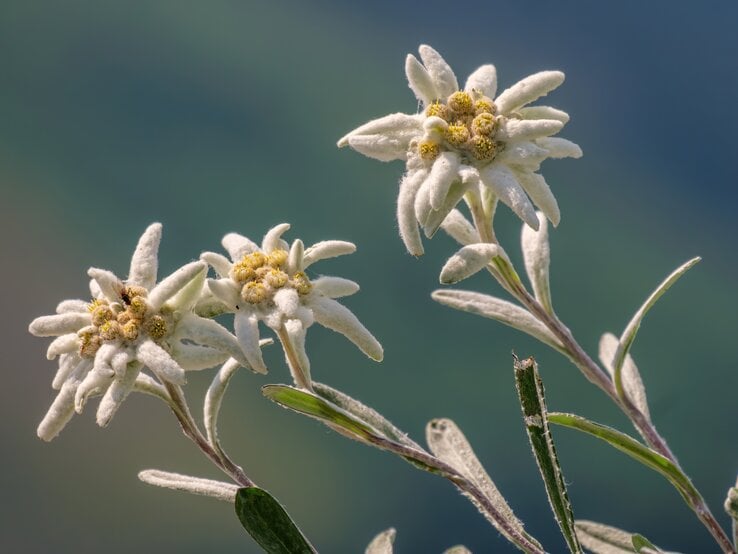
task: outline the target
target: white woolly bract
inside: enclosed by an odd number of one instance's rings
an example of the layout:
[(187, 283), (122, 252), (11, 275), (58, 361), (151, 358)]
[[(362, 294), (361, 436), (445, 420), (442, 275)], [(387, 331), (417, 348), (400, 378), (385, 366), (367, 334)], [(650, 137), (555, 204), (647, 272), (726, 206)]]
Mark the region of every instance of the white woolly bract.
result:
[[(645, 388), (639, 371), (631, 355), (627, 354), (623, 362), (621, 373), (622, 384), (626, 394), (640, 412), (650, 421), (650, 415)], [(613, 364), (620, 340), (613, 333), (604, 333), (600, 339), (598, 356), (601, 362), (610, 375), (614, 381), (614, 368)]]
[[(297, 360), (299, 368), (294, 368), (290, 362), (289, 357), (287, 357), (287, 363), (293, 373), (293, 378), (298, 384), (306, 380), (308, 384), (311, 383), (310, 370), (311, 365), (305, 349), (306, 329), (301, 320), (297, 319), (287, 319), (284, 323), (284, 328), (289, 339), (290, 346)], [(297, 371), (301, 371), (301, 375), (296, 375)]]
[(404, 142), (406, 147), (409, 140), (420, 131), (422, 119), (416, 115), (410, 115), (402, 113), (394, 113), (371, 121), (353, 130), (338, 141), (337, 146), (342, 147), (348, 145), (351, 138), (362, 136), (371, 136), (382, 135), (393, 141)]
[(429, 190), (431, 207), (435, 210), (440, 209), (445, 199), (454, 180), (458, 179), (458, 171), (460, 163), (460, 156), (454, 152), (442, 152), (434, 162), (427, 179), (429, 183)]
[(277, 309), (288, 318), (294, 317), (301, 304), (300, 302), (300, 298), (296, 290), (291, 288), (282, 288), (275, 293), (273, 300)]
[(245, 255), (253, 252), (259, 249), (258, 245), (249, 239), (237, 233), (228, 233), (223, 238), (221, 242), (226, 251), (230, 254), (231, 260), (235, 262), (240, 260)]
[(158, 265), (158, 251), (162, 234), (162, 227), (161, 223), (152, 223), (144, 232), (140, 238), (132, 257), (128, 277), (128, 282), (145, 288), (149, 290), (155, 285), (157, 277)]
[(519, 141), (536, 139), (549, 136), (557, 133), (562, 129), (564, 124), (560, 121), (538, 119), (532, 120), (507, 119), (501, 124), (496, 136), (498, 139), (506, 141)]
[(96, 422), (101, 427), (107, 426), (118, 409), (133, 389), (142, 366), (141, 363), (134, 363), (127, 366), (124, 377), (115, 379), (108, 388), (100, 401), (96, 415)]
[(375, 536), (365, 550), (365, 554), (393, 554), (393, 545), (396, 535), (396, 531), (394, 528), (390, 528)]
[(461, 245), (476, 243), (480, 241), (479, 234), (473, 226), (458, 209), (452, 209), (442, 223), (441, 228)]
[(89, 302), (83, 300), (77, 299), (71, 299), (62, 301), (58, 304), (55, 310), (57, 314), (61, 314), (75, 312), (87, 312), (88, 310)]
[(430, 75), (423, 65), (412, 54), (408, 54), (406, 58), (405, 67), (405, 73), (408, 81), (408, 85), (422, 105), (426, 106), (438, 97), (433, 81)]
[(526, 77), (504, 91), (495, 99), (495, 103), (499, 112), (505, 114), (522, 107), (547, 94), (562, 84), (565, 78), (564, 74), (559, 71), (543, 71)]
[(522, 119), (551, 119), (560, 121), (565, 124), (570, 120), (569, 115), (564, 111), (548, 106), (531, 106), (529, 107), (521, 108), (514, 113)]
[(53, 360), (56, 356), (67, 353), (71, 353), (77, 351), (79, 343), (77, 333), (71, 333), (69, 334), (61, 335), (52, 341), (47, 350), (47, 360)]
[(303, 266), (307, 268), (314, 263), (318, 261), (354, 253), (357, 247), (351, 242), (336, 240), (328, 240), (316, 243), (306, 249), (304, 255)]
[(74, 413), (74, 403), (76, 391), (89, 366), (80, 364), (63, 384), (60, 390), (37, 429), (37, 433), (38, 437), (45, 441), (50, 441), (58, 435), (72, 417)]
[(384, 162), (405, 159), (409, 141), (411, 136), (404, 140), (379, 134), (372, 135), (353, 135), (349, 137), (348, 144), (356, 151), (368, 157)]
[[(514, 514), (512, 510), (478, 459), (465, 436), (454, 422), (449, 419), (435, 419), (430, 421), (426, 427), (426, 439), (432, 453), (441, 460), (449, 465), (469, 480), (480, 489), (508, 525), (521, 532), (523, 531), (523, 524)], [(506, 531), (496, 519), (488, 518), (501, 534), (508, 536)]]
[(269, 229), (262, 239), (262, 244), (261, 249), (264, 253), (268, 254), (277, 249), (282, 249), (283, 246), (282, 235), (290, 229), (290, 223), (281, 223)]
[(476, 91), (480, 92), (485, 96), (489, 98), (494, 98), (497, 90), (497, 74), (495, 66), (491, 64), (485, 64), (476, 69), (473, 73), (469, 75), (463, 89), (468, 92)]
[(542, 175), (528, 171), (520, 170), (515, 170), (514, 174), (518, 181), (530, 198), (546, 216), (550, 220), (554, 226), (558, 226), (560, 219), (560, 210), (557, 202), (550, 188)]
[(224, 327), (214, 320), (200, 317), (193, 314), (188, 314), (181, 317), (177, 330), (177, 336), (181, 339), (189, 339), (198, 344), (220, 350), (235, 358), (243, 365), (250, 368), (250, 366), (243, 354), (238, 339)]
[(231, 503), (235, 502), (235, 497), (239, 487), (233, 484), (175, 473), (152, 469), (140, 471), (138, 476), (141, 481), (148, 484), (165, 488), (187, 492), (200, 495), (207, 496)]
[(235, 311), (237, 306), (241, 301), (240, 295), (235, 283), (229, 278), (226, 277), (221, 279), (207, 279), (206, 284), (210, 291), (232, 311)]
[(417, 169), (419, 170), (408, 171), (402, 179), (400, 183), (399, 192), (397, 202), (397, 217), (400, 236), (408, 252), (415, 256), (423, 255), (424, 251), (418, 226), (418, 222), (415, 215), (415, 199), (419, 189), (428, 176), (428, 171), (424, 169)]
[(581, 148), (576, 144), (566, 139), (558, 137), (544, 137), (535, 141), (537, 145), (545, 149), (548, 153), (548, 157), (560, 159), (569, 157), (574, 158), (580, 158), (583, 154)]
[(259, 345), (259, 338), (258, 319), (256, 314), (236, 313), (234, 319), (234, 329), (237, 340), (243, 353), (248, 361), (248, 366), (258, 373), (267, 374), (267, 369)]
[(451, 256), (443, 267), (440, 274), (440, 282), (444, 284), (454, 284), (473, 275), (488, 265), (495, 256), (504, 255), (502, 250), (497, 244), (479, 243), (464, 246), (452, 256)]
[(229, 358), (229, 354), (220, 350), (205, 346), (177, 342), (172, 348), (172, 356), (185, 371), (197, 371), (211, 368), (222, 363)]
[(136, 358), (158, 376), (162, 379), (178, 385), (182, 385), (186, 383), (186, 379), (184, 369), (161, 347), (152, 341), (147, 339), (137, 346), (136, 351)]
[(287, 266), (290, 273), (303, 272), (304, 268), (303, 264), (305, 247), (303, 241), (297, 238), (291, 245), (288, 255)]
[(147, 299), (150, 309), (157, 312), (168, 300), (174, 296), (200, 274), (207, 271), (207, 264), (202, 261), (194, 261), (180, 268), (157, 284), (150, 292)]
[(614, 527), (587, 520), (577, 520), (575, 523), (576, 534), (582, 546), (595, 554), (632, 554), (634, 550), (632, 540), (633, 534)]
[(445, 98), (459, 90), (458, 82), (454, 73), (451, 68), (436, 50), (427, 45), (422, 45), (418, 48), (421, 59), (433, 82), (438, 98)]
[(383, 357), (383, 350), (381, 345), (377, 340), (363, 325), (350, 310), (333, 299), (317, 296), (311, 299), (310, 306), (313, 312), (316, 322), (328, 328), (344, 335), (368, 356), (376, 361), (381, 361)]
[(233, 264), (226, 257), (220, 254), (212, 252), (205, 252), (201, 254), (200, 259), (208, 264), (213, 268), (220, 278), (227, 278)]
[(489, 188), (499, 199), (502, 202), (512, 209), (523, 221), (534, 229), (538, 229), (538, 220), (535, 213), (535, 210), (515, 175), (505, 166), (493, 163), (479, 171), (482, 183)]
[(68, 312), (59, 314), (39, 317), (32, 321), (28, 329), (31, 334), (38, 337), (57, 336), (71, 333), (75, 333), (84, 326), (90, 325), (91, 321), (91, 317), (89, 313)]
[(360, 286), (355, 282), (351, 280), (339, 277), (329, 276), (322, 276), (312, 281), (313, 290), (329, 298), (337, 298), (349, 296), (355, 294), (360, 290)]
[(522, 225), (521, 238), (521, 244), (525, 268), (533, 290), (535, 297), (548, 313), (553, 313), (549, 280), (550, 252), (547, 221), (545, 215), (541, 212), (537, 213), (540, 225), (539, 230), (535, 231), (527, 225)]
[[(94, 280), (103, 296), (110, 302), (121, 302), (121, 293), (123, 288), (123, 284), (117, 276), (110, 271), (97, 268), (90, 268), (87, 273), (90, 278)], [(98, 297), (94, 293), (93, 296)]]
[(455, 309), (493, 319), (524, 332), (557, 349), (561, 350), (561, 344), (551, 332), (529, 312), (507, 301), (494, 297), (471, 291), (443, 289), (434, 291), (431, 296), (435, 301)]

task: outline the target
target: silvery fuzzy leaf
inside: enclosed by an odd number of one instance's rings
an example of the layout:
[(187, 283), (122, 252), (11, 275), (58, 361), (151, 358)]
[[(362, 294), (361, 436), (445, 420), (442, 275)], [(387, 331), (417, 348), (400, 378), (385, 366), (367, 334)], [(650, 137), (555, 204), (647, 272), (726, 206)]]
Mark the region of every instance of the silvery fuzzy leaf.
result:
[(268, 370), (265, 364), (259, 343), (259, 336), (258, 319), (256, 314), (250, 314), (241, 312), (235, 314), (234, 321), (234, 331), (242, 354), (237, 357), (237, 359), (242, 359), (244, 355), (247, 363), (241, 364), (250, 368), (259, 373), (266, 374)]
[(394, 113), (371, 121), (353, 130), (338, 141), (337, 146), (342, 147), (351, 144), (351, 139), (356, 137), (369, 136), (382, 136), (389, 140), (399, 143), (405, 143), (405, 150), (409, 141), (420, 133), (421, 129), (422, 118), (417, 115), (410, 115), (402, 113)]
[(142, 471), (137, 475), (142, 482), (152, 485), (191, 493), (211, 497), (231, 503), (235, 501), (236, 494), (239, 488), (237, 485), (208, 479), (203, 479), (181, 474), (152, 469)]
[[(638, 369), (630, 354), (627, 354), (623, 362), (621, 376), (623, 387), (628, 397), (643, 415), (650, 421), (650, 414), (645, 389)], [(599, 344), (599, 358), (604, 367), (608, 372), (613, 380), (615, 379), (613, 362), (618, 348), (619, 342), (618, 338), (613, 334), (609, 333), (602, 334)]]
[(393, 545), (397, 531), (393, 528), (389, 528), (376, 536), (367, 547), (364, 554), (393, 554)]
[(427, 170), (423, 169), (419, 169), (414, 171), (409, 171), (405, 174), (400, 183), (399, 192), (397, 203), (397, 217), (400, 236), (405, 246), (409, 253), (415, 256), (423, 255), (424, 250), (415, 213), (414, 203), (419, 189), (428, 176)]
[[(432, 453), (471, 481), (476, 487), (480, 489), (508, 524), (521, 533), (525, 533), (522, 522), (514, 515), (512, 510), (476, 456), (468, 441), (456, 424), (451, 419), (435, 419), (430, 421), (426, 427), (426, 439)], [(497, 521), (489, 520), (503, 535), (507, 536), (505, 529), (501, 527)]]
[(351, 148), (363, 155), (376, 160), (384, 162), (388, 162), (396, 160), (404, 160), (407, 155), (408, 144), (412, 137), (397, 138), (379, 134), (372, 135), (351, 135), (348, 139), (348, 143)]
[(501, 93), (495, 100), (496, 105), (499, 113), (506, 114), (524, 106), (547, 94), (562, 84), (565, 78), (564, 74), (559, 71), (543, 71), (529, 76), (518, 82)]
[(28, 328), (29, 332), (35, 336), (39, 337), (58, 336), (71, 333), (75, 333), (82, 328), (91, 324), (91, 317), (89, 312), (84, 313), (74, 312), (68, 312), (59, 314), (38, 317), (32, 321)]
[[(121, 302), (121, 293), (123, 289), (123, 284), (117, 276), (110, 271), (97, 268), (90, 268), (87, 273), (90, 278), (94, 280), (103, 296), (110, 302)], [(96, 298), (99, 296), (93, 294)]]
[(200, 255), (200, 259), (212, 267), (220, 278), (227, 278), (232, 267), (232, 263), (226, 257), (221, 254), (210, 252), (205, 252)]
[(459, 90), (458, 82), (454, 73), (451, 68), (438, 52), (428, 45), (420, 45), (419, 50), (420, 56), (423, 63), (433, 81), (435, 89), (440, 98), (444, 99)]
[(535, 297), (549, 314), (553, 314), (553, 311), (549, 281), (550, 251), (548, 236), (548, 227), (546, 217), (541, 211), (537, 215), (540, 223), (539, 230), (535, 231), (527, 225), (522, 225), (521, 240), (522, 250), (526, 271), (532, 287)]
[(207, 272), (207, 263), (200, 261), (195, 261), (183, 266), (157, 284), (150, 292), (147, 299), (148, 305), (152, 311), (158, 311), (167, 301), (173, 297), (190, 283), (194, 279)]
[(339, 277), (331, 276), (322, 276), (312, 281), (313, 290), (321, 294), (330, 298), (337, 298), (349, 296), (354, 294), (360, 290), (360, 286), (355, 282), (351, 280)]
[(425, 106), (429, 104), (438, 97), (433, 81), (425, 67), (411, 53), (406, 56), (405, 71), (409, 86), (419, 101)]
[[(587, 520), (576, 520), (575, 525), (579, 539), (582, 545), (594, 554), (632, 554), (636, 552), (640, 554), (650, 554), (663, 553), (664, 551), (656, 547), (639, 535), (624, 531), (618, 528)], [(645, 548), (636, 545), (651, 545)]]
[(101, 400), (96, 413), (96, 422), (101, 427), (107, 426), (123, 402), (134, 388), (138, 376), (142, 367), (140, 363), (133, 363), (128, 365), (123, 378), (116, 378), (107, 389)]
[(441, 225), (441, 228), (461, 245), (466, 245), (480, 242), (480, 237), (473, 225), (467, 219), (458, 209), (453, 209), (444, 220)]
[(519, 217), (534, 229), (538, 229), (538, 220), (535, 213), (535, 210), (524, 190), (517, 178), (510, 169), (500, 164), (493, 163), (479, 171), (483, 184), (491, 189), (491, 191)]
[(522, 119), (551, 119), (560, 121), (565, 124), (569, 121), (570, 117), (566, 112), (549, 106), (532, 106), (528, 107), (525, 107), (515, 111), (515, 114)]
[(89, 302), (79, 299), (63, 300), (58, 304), (55, 311), (58, 314), (70, 313), (75, 312), (80, 313), (84, 313), (88, 312)]
[(471, 180), (455, 180), (452, 184), (441, 207), (437, 210), (431, 210), (423, 224), (423, 231), (426, 237), (430, 238), (433, 237), (448, 215), (461, 200), (467, 192), (476, 185), (476, 182)]
[(303, 264), (305, 248), (302, 240), (296, 239), (292, 244), (289, 251), (287, 263), (288, 271), (291, 275), (297, 272), (303, 272), (304, 268)]
[(454, 180), (458, 179), (458, 171), (460, 163), (460, 158), (458, 154), (454, 152), (442, 152), (434, 162), (427, 178), (429, 185), (429, 190), (431, 206), (434, 210), (440, 209), (448, 194), (450, 188)]
[(558, 133), (563, 127), (563, 123), (557, 120), (549, 120), (537, 119), (533, 120), (507, 119), (502, 122), (498, 131), (497, 130), (496, 138), (503, 141), (520, 141), (538, 139)]
[[(242, 351), (239, 340), (224, 327), (214, 320), (208, 319), (191, 314), (185, 314), (180, 320), (177, 326), (176, 335), (176, 339), (180, 340), (185, 339), (189, 339), (200, 345), (210, 347), (223, 352), (235, 358), (245, 367), (251, 368), (247, 359)], [(237, 325), (237, 320), (240, 314), (237, 315), (233, 325)]]
[(130, 268), (127, 282), (133, 284), (143, 287), (148, 290), (152, 289), (156, 283), (158, 264), (158, 251), (162, 233), (162, 227), (161, 223), (152, 223), (144, 232), (139, 240), (131, 260)]
[(542, 211), (555, 227), (560, 223), (560, 211), (556, 200), (548, 185), (542, 175), (525, 170), (513, 170), (513, 172), (518, 181), (535, 205)]
[(477, 243), (468, 245), (463, 247), (452, 256), (448, 260), (442, 268), (440, 276), (440, 282), (444, 284), (453, 284), (472, 276), (485, 267), (497, 256), (505, 256), (504, 252), (497, 244), (483, 243)]
[(230, 380), (237, 370), (241, 367), (237, 360), (231, 358), (225, 362), (214, 378), (205, 396), (203, 409), (204, 415), (203, 421), (208, 441), (212, 446), (216, 447), (219, 443), (217, 428), (217, 423), (222, 401)]
[(580, 158), (583, 154), (581, 148), (573, 142), (563, 138), (557, 137), (544, 137), (536, 140), (536, 144), (548, 152), (548, 157), (559, 159), (568, 157), (573, 158)]
[(178, 385), (182, 385), (186, 383), (186, 379), (184, 369), (160, 346), (148, 338), (138, 345), (136, 349), (136, 359), (149, 368), (154, 373), (162, 379)]
[(328, 240), (316, 243), (306, 249), (305, 250), (303, 264), (306, 269), (315, 262), (322, 260), (345, 255), (354, 253), (357, 247), (351, 242), (336, 240)]
[(495, 320), (524, 332), (560, 351), (562, 347), (559, 341), (546, 327), (527, 311), (511, 303), (498, 298), (470, 291), (447, 289), (433, 291), (431, 296), (435, 301), (452, 308)]
[(240, 260), (245, 255), (253, 252), (259, 249), (258, 245), (249, 239), (237, 233), (228, 233), (223, 238), (221, 242), (226, 251), (230, 254), (231, 260), (235, 262)]
[(383, 350), (381, 345), (350, 310), (335, 300), (325, 297), (314, 297), (310, 301), (310, 307), (313, 311), (316, 322), (327, 328), (342, 334), (352, 342), (369, 357), (380, 362), (383, 358)]
[(494, 98), (496, 93), (497, 85), (497, 74), (495, 66), (491, 64), (485, 64), (476, 69), (467, 79), (464, 88), (466, 92), (478, 91), (488, 98)]
[(269, 229), (262, 239), (262, 244), (261, 249), (264, 253), (268, 254), (281, 247), (282, 241), (281, 236), (290, 229), (290, 224), (286, 223), (281, 223)]

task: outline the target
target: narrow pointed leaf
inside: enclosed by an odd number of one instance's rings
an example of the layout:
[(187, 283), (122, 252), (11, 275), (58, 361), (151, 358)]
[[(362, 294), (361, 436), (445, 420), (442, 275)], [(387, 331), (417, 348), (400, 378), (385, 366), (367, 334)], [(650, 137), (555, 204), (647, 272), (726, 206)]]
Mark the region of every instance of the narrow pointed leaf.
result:
[(269, 554), (313, 554), (317, 552), (307, 540), (279, 502), (266, 491), (257, 487), (240, 488), (236, 494), (235, 505), (235, 511), (242, 525), (257, 543)]
[(633, 534), (629, 532), (610, 526), (587, 520), (576, 520), (575, 525), (578, 536), (583, 546), (594, 554), (633, 554), (634, 548), (632, 542)]
[(687, 476), (667, 458), (656, 452), (629, 436), (612, 428), (593, 422), (577, 415), (565, 413), (550, 413), (548, 418), (550, 422), (584, 432), (599, 438), (650, 468), (658, 472), (671, 482), (694, 510), (695, 500), (701, 500), (701, 496)]
[(663, 553), (663, 551), (654, 545), (647, 539), (641, 535), (635, 533), (632, 537), (632, 545), (636, 553), (641, 554), (656, 554)]
[(548, 424), (543, 385), (538, 373), (537, 366), (532, 357), (522, 361), (515, 360), (514, 367), (516, 386), (523, 413), (526, 429), (546, 490), (555, 518), (571, 552), (582, 553), (574, 526), (574, 519), (565, 484)]
[(393, 554), (393, 545), (397, 531), (393, 528), (389, 528), (376, 536), (367, 547), (364, 554)]
[(622, 394), (623, 390), (621, 375), (621, 371), (626, 357), (634, 340), (642, 321), (646, 314), (661, 296), (683, 275), (692, 267), (702, 259), (699, 257), (695, 257), (678, 268), (667, 277), (653, 292), (639, 309), (628, 324), (620, 337), (619, 345), (614, 358), (613, 365), (615, 378), (614, 381), (619, 393)]

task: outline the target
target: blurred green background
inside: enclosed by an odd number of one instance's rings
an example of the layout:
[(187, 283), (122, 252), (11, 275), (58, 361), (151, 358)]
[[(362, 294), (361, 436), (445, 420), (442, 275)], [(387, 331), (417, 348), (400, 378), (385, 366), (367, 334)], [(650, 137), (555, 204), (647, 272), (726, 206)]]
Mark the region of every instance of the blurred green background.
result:
[[(738, 68), (735, 2), (461, 2), (217, 1), (117, 2), (4, 0), (0, 5), (0, 168), (4, 384), (0, 391), (1, 464), (0, 549), (5, 552), (257, 552), (226, 504), (142, 485), (135, 474), (150, 467), (217, 478), (217, 473), (182, 435), (168, 410), (149, 397), (133, 396), (105, 431), (94, 426), (94, 404), (49, 445), (35, 438), (35, 428), (54, 396), (49, 384), (56, 366), (43, 357), (48, 342), (27, 335), (27, 323), (66, 298), (87, 297), (86, 268), (93, 265), (125, 274), (135, 241), (148, 222), (164, 222), (160, 271), (164, 275), (206, 250), (218, 250), (221, 235), (233, 230), (257, 239), (272, 225), (286, 220), (306, 243), (336, 238), (358, 243), (356, 255), (322, 263), (315, 270), (358, 280), (363, 291), (345, 302), (385, 345), (385, 362), (375, 365), (337, 334), (313, 326), (308, 343), (314, 375), (377, 408), (419, 440), (430, 417), (449, 416), (458, 422), (519, 516), (552, 553), (564, 551), (526, 442), (514, 393), (510, 352), (538, 357), (553, 410), (573, 411), (632, 432), (627, 422), (572, 366), (545, 347), (494, 322), (450, 311), (429, 300), (441, 266), (455, 245), (440, 233), (419, 261), (407, 255), (395, 233), (394, 206), (401, 163), (382, 164), (334, 147), (338, 136), (371, 118), (417, 107), (403, 76), (404, 56), (425, 41), (439, 49), (462, 80), (481, 63), (496, 63), (502, 88), (539, 69), (563, 69), (568, 81), (546, 101), (573, 115), (563, 135), (583, 146), (584, 159), (547, 162), (543, 169), (562, 207), (562, 224), (552, 234), (554, 304), (582, 344), (593, 354), (602, 331), (619, 332), (651, 289), (676, 266), (697, 253), (705, 257), (648, 316), (633, 351), (647, 385), (655, 421), (726, 527), (721, 502), (738, 469), (736, 378), (738, 314), (735, 243)], [(361, 552), (374, 534), (391, 525), (398, 529), (397, 552), (437, 552), (461, 542), (477, 553), (513, 551), (448, 483), (270, 404), (258, 394), (261, 385), (290, 379), (278, 349), (271, 348), (267, 378), (242, 372), (230, 388), (220, 424), (225, 445), (253, 478), (279, 498), (323, 553)], [(559, 429), (554, 431), (576, 515), (641, 532), (663, 547), (684, 552), (717, 552), (707, 533), (664, 480), (593, 439)], [(517, 260), (519, 221), (502, 209), (497, 225), (504, 245)], [(196, 411), (213, 371), (192, 375), (187, 389)], [(498, 288), (481, 278), (468, 285), (497, 294)]]

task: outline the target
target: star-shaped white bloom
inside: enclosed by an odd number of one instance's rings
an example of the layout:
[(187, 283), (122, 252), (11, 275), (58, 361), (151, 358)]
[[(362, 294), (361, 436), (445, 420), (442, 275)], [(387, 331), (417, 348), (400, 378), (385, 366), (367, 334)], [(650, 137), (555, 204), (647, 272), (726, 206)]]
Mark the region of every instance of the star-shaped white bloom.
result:
[(158, 250), (162, 229), (161, 224), (155, 223), (148, 227), (140, 239), (131, 261), (129, 276), (124, 282), (109, 271), (93, 268), (88, 271), (92, 301), (66, 300), (57, 305), (56, 314), (37, 318), (30, 324), (29, 331), (36, 336), (57, 336), (46, 351), (49, 359), (59, 358), (59, 368), (51, 387), (60, 391), (37, 430), (40, 439), (51, 440), (62, 430), (75, 411), (81, 413), (86, 402), (91, 396), (103, 395), (97, 411), (97, 422), (101, 427), (107, 425), (123, 401), (132, 390), (150, 391), (161, 387), (152, 377), (142, 372), (147, 366), (160, 381), (184, 384), (186, 370), (198, 370), (218, 365), (231, 356), (248, 368), (236, 338), (217, 322), (194, 315), (192, 308), (202, 292), (208, 266), (200, 260), (185, 265), (157, 284)]
[(291, 227), (285, 223), (274, 227), (266, 233), (260, 247), (249, 239), (236, 233), (229, 233), (221, 241), (231, 258), (209, 251), (200, 257), (212, 266), (220, 278), (208, 280), (208, 285), (213, 295), (222, 301), (227, 311), (235, 314), (234, 323), (235, 333), (250, 364), (256, 371), (267, 372), (259, 345), (259, 325), (260, 321), (276, 332), (285, 352), (289, 366), (298, 385), (310, 388), (310, 364), (305, 349), (306, 330), (315, 322), (344, 335), (369, 357), (377, 361), (383, 358), (382, 347), (372, 334), (363, 326), (352, 312), (334, 299), (356, 293), (360, 286), (352, 281), (337, 277), (322, 276), (311, 280), (305, 272), (313, 263), (320, 260), (352, 253), (357, 249), (354, 244), (342, 241), (322, 241), (306, 249), (299, 238), (290, 245), (280, 237)]
[(569, 118), (567, 114), (553, 107), (528, 105), (558, 87), (565, 79), (561, 71), (543, 71), (525, 78), (496, 96), (497, 76), (494, 65), (482, 65), (470, 75), (462, 91), (453, 70), (433, 48), (423, 44), (419, 48), (421, 61), (408, 54), (405, 67), (409, 85), (422, 106), (422, 112), (415, 114), (395, 113), (369, 122), (352, 131), (338, 141), (338, 147), (349, 146), (367, 156), (384, 161), (405, 160), (407, 170), (400, 183), (397, 213), (401, 236), (410, 254), (423, 254), (418, 223), (428, 237), (432, 236), (452, 209), (468, 193), (485, 195), (506, 204), (530, 227), (538, 229), (538, 222), (533, 204), (537, 205), (556, 226), (561, 216), (556, 200), (543, 177), (537, 171), (545, 158), (581, 157), (582, 151), (577, 145), (565, 139), (551, 137), (561, 130)]

